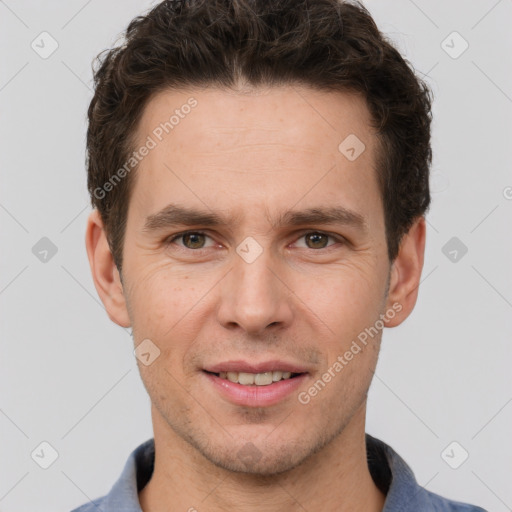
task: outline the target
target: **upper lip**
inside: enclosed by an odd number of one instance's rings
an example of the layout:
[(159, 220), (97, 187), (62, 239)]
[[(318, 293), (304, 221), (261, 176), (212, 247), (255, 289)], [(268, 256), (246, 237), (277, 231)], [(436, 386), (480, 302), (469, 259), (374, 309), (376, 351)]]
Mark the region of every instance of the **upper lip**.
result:
[(273, 371), (287, 371), (293, 373), (305, 373), (309, 371), (304, 366), (279, 360), (271, 360), (258, 363), (244, 361), (242, 360), (231, 360), (207, 366), (202, 369), (212, 373), (229, 372), (263, 373)]

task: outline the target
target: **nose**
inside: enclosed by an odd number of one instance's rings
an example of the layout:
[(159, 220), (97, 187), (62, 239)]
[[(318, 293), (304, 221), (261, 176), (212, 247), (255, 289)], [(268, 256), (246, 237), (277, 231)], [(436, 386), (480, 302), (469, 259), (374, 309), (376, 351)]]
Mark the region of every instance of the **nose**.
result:
[(219, 323), (224, 327), (230, 329), (240, 328), (247, 333), (255, 335), (262, 334), (271, 329), (283, 328), (289, 326), (293, 315), (293, 311), (291, 302), (293, 295), (287, 286), (284, 271), (272, 258), (267, 249), (255, 260), (249, 263), (236, 254), (233, 268), (222, 281), (220, 306), (217, 313)]

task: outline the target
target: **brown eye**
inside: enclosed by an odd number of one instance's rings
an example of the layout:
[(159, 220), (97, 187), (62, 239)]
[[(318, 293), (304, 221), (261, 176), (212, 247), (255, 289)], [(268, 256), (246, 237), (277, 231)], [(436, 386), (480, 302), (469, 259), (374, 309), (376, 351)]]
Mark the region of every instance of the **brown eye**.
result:
[(322, 233), (317, 232), (309, 233), (305, 235), (306, 243), (309, 248), (316, 249), (321, 249), (326, 247), (328, 243), (329, 235)]
[(201, 233), (192, 232), (181, 235), (183, 242), (184, 246), (190, 249), (198, 249), (203, 248), (205, 241), (205, 235)]

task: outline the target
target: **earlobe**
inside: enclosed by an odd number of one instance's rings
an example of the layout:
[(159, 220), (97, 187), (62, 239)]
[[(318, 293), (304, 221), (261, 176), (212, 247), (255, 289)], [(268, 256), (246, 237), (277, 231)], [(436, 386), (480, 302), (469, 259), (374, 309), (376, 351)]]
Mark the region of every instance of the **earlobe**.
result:
[(89, 216), (87, 225), (85, 242), (90, 266), (95, 287), (105, 308), (110, 319), (117, 324), (123, 327), (129, 327), (131, 324), (126, 305), (124, 293), (118, 270), (114, 262), (103, 225), (99, 212), (95, 209)]
[(404, 236), (400, 245), (399, 253), (392, 265), (387, 303), (387, 308), (393, 308), (397, 313), (393, 318), (386, 321), (386, 327), (394, 327), (402, 323), (409, 315), (412, 311), (417, 301), (418, 291), (424, 260), (424, 255), (426, 236), (426, 226), (424, 217), (419, 217)]

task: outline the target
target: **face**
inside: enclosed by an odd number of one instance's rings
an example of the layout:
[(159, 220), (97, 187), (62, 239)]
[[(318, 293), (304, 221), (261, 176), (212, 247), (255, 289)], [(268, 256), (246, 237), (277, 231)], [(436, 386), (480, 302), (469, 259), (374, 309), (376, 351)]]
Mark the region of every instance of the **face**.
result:
[[(376, 365), (381, 332), (361, 343), (361, 333), (375, 325), (390, 306), (386, 296), (390, 268), (386, 245), (383, 208), (376, 177), (377, 141), (364, 100), (353, 94), (315, 91), (307, 88), (281, 87), (238, 93), (217, 89), (161, 92), (147, 105), (137, 131), (141, 147), (151, 138), (156, 143), (139, 164), (130, 201), (123, 254), (123, 289), (136, 347), (145, 339), (152, 354), (161, 353), (149, 366), (138, 362), (142, 380), (149, 394), (158, 428), (178, 435), (196, 452), (216, 465), (234, 471), (269, 474), (294, 468), (343, 432), (362, 422), (368, 388)], [(284, 371), (299, 375), (271, 383)], [(171, 128), (162, 126), (177, 109)], [(352, 358), (345, 357), (355, 341), (361, 350), (352, 349)]]

